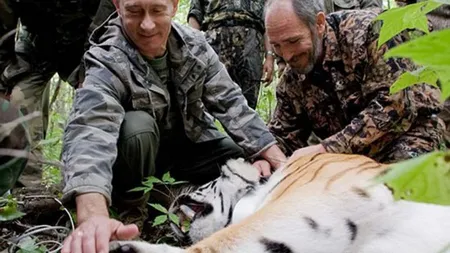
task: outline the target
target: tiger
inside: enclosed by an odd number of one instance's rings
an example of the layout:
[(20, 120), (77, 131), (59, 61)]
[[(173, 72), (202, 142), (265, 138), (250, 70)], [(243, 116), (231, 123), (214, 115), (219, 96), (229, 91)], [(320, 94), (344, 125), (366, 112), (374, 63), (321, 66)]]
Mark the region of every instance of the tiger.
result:
[[(135, 241), (116, 241), (110, 243), (110, 252), (165, 253), (229, 253), (233, 252), (252, 253), (437, 253), (450, 245), (450, 207), (402, 200), (394, 201), (392, 189), (383, 184), (376, 184), (373, 179), (389, 170), (389, 165), (379, 163), (365, 156), (323, 153), (301, 157), (277, 170), (272, 175), (266, 182), (261, 182), (258, 169), (241, 159), (229, 160), (221, 168), (221, 174), (217, 179), (208, 183), (189, 193), (179, 195), (170, 207), (170, 211), (178, 216), (180, 222), (171, 226), (179, 239), (191, 241), (192, 245), (186, 248)], [(190, 221), (190, 228), (182, 225)]]

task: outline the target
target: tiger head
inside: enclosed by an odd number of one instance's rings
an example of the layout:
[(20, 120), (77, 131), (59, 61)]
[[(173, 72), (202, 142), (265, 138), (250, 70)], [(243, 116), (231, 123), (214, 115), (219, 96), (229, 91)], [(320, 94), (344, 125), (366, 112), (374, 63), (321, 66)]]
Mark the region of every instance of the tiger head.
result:
[(169, 208), (169, 212), (176, 214), (179, 218), (179, 224), (171, 223), (171, 228), (179, 240), (185, 243), (195, 243), (230, 224), (236, 203), (244, 196), (255, 189), (259, 184), (259, 171), (241, 158), (234, 160), (229, 160), (221, 168), (221, 175), (215, 180), (208, 183), (189, 193), (185, 193), (178, 196)]

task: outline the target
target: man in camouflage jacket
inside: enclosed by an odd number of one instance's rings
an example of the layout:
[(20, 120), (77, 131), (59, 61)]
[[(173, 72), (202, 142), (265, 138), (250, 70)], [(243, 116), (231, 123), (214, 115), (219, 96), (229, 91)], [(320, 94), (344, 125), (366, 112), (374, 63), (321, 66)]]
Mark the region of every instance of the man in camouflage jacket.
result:
[[(84, 80), (84, 68), (81, 61), (83, 53), (87, 48), (87, 38), (94, 28), (102, 23), (115, 9), (111, 0), (43, 0), (0, 0), (0, 41), (4, 41), (0, 46), (0, 93), (6, 93), (10, 102), (20, 107), (25, 114), (37, 111), (42, 112), (42, 117), (38, 117), (30, 121), (30, 130), (34, 155), (41, 156), (41, 146), (37, 145), (45, 137), (49, 118), (49, 81), (57, 72), (61, 79), (76, 87)], [(40, 184), (40, 165), (29, 163), (20, 182), (27, 186)], [(16, 26), (19, 18), (20, 18), (20, 25)]]
[[(90, 233), (95, 241), (93, 248), (106, 247), (110, 238), (125, 238), (121, 231), (125, 230), (136, 236), (136, 227), (125, 226), (113, 219), (109, 219), (107, 206), (111, 204), (119, 208), (119, 213), (132, 217), (131, 210), (143, 210), (149, 197), (141, 192), (128, 192), (134, 188), (140, 186), (144, 178), (153, 175), (160, 175), (168, 169), (177, 180), (188, 180), (195, 183), (203, 183), (218, 176), (220, 166), (229, 158), (244, 156), (251, 158), (260, 157), (264, 159), (254, 163), (266, 174), (269, 161), (273, 168), (280, 167), (285, 158), (265, 124), (247, 104), (239, 87), (233, 82), (216, 54), (199, 31), (170, 22), (179, 2), (175, 0), (119, 0), (116, 4), (120, 16), (112, 16), (110, 20), (96, 30), (91, 37), (91, 47), (85, 55), (86, 75), (82, 88), (78, 89), (65, 133), (62, 157), (65, 164), (63, 201), (68, 202), (76, 198), (78, 229), (67, 239), (63, 253), (91, 239), (82, 236)], [(213, 117), (219, 120), (230, 137), (227, 137), (216, 128)], [(143, 218), (136, 212), (136, 222)]]
[(381, 0), (324, 0), (324, 7), (325, 13), (331, 13), (336, 11), (347, 10), (365, 9), (370, 8), (382, 8), (383, 6), (383, 1)]
[[(260, 85), (262, 81), (270, 83), (272, 79), (273, 66), (274, 62), (274, 54), (270, 46), (264, 38), (264, 24), (263, 20), (264, 0), (242, 0), (238, 1), (228, 0), (191, 0), (188, 15), (188, 21), (191, 26), (197, 29), (204, 31), (208, 42), (219, 56), (221, 61), (225, 66), (232, 79), (240, 86), (247, 101), (250, 107), (255, 109), (257, 104)], [(263, 81), (261, 79), (264, 74)]]
[[(377, 48), (380, 25), (372, 21), (378, 14), (370, 10), (343, 11), (324, 15), (321, 4), (300, 0), (284, 0), (279, 4), (270, 4), (266, 17), (266, 25), (268, 36), (276, 51), (285, 59), (289, 66), (277, 87), (277, 106), (269, 126), (286, 153), (296, 156), (317, 152), (354, 153), (367, 155), (381, 162), (394, 162), (410, 158), (437, 149), (442, 141), (442, 121), (435, 116), (441, 109), (438, 89), (424, 84), (418, 84), (394, 94), (389, 94), (389, 88), (402, 73), (414, 69), (413, 63), (405, 59), (384, 59), (383, 55), (389, 49), (403, 42), (404, 38), (397, 36)], [(312, 131), (324, 140), (320, 144), (305, 148), (306, 140)], [(284, 27), (283, 31), (276, 30), (280, 26)], [(278, 19), (280, 13), (284, 13), (282, 19)]]

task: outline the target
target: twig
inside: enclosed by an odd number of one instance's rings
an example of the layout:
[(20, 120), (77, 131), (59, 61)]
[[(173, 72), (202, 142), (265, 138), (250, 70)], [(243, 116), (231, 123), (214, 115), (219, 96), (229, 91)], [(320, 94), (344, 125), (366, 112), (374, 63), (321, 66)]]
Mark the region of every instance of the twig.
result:
[(10, 149), (0, 148), (0, 156), (6, 156), (17, 157), (26, 158), (37, 163), (54, 166), (54, 167), (63, 168), (63, 163), (62, 163), (58, 161), (48, 161), (37, 158), (36, 156), (29, 152), (25, 150), (14, 149)]
[(159, 193), (170, 199), (170, 196), (168, 195), (164, 192), (155, 188), (154, 188), (151, 190)]
[(41, 115), (40, 112), (34, 111), (36, 112), (34, 112), (18, 118), (10, 122), (0, 124), (0, 142), (4, 140), (4, 138), (5, 138), (10, 135), (13, 130), (19, 125), (23, 123), (31, 120)]
[(67, 208), (65, 208), (61, 201), (58, 199), (52, 196), (48, 195), (31, 195), (29, 196), (24, 196), (25, 199), (32, 198), (50, 198), (57, 202), (64, 210), (68, 216), (71, 223), (71, 227), (73, 231), (75, 228), (74, 222), (70, 213)]
[[(23, 234), (17, 238), (14, 239), (14, 242), (18, 242), (24, 238), (39, 233), (50, 230), (55, 230), (57, 231), (59, 229), (64, 230), (68, 232), (72, 231), (66, 227), (60, 226), (49, 226), (47, 227), (36, 229), (30, 229), (33, 231), (28, 232)], [(57, 234), (59, 234), (58, 231)], [(53, 236), (55, 236), (54, 233)]]
[(74, 222), (70, 213), (59, 200), (55, 198), (53, 198), (54, 200), (58, 202), (67, 214), (71, 223), (71, 227), (73, 231), (75, 228)]

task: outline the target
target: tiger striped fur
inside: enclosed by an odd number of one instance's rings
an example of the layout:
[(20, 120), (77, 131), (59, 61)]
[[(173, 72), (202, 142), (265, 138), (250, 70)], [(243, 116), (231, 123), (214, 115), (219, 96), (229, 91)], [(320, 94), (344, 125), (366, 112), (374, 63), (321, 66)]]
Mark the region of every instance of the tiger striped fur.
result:
[(173, 227), (176, 233), (192, 241), (193, 245), (185, 249), (164, 245), (154, 245), (143, 242), (123, 241), (111, 243), (111, 252), (168, 253), (229, 253), (233, 252), (254, 253), (438, 253), (450, 243), (450, 207), (404, 201), (394, 201), (390, 190), (382, 184), (374, 185), (372, 179), (387, 170), (387, 165), (380, 164), (369, 158), (358, 155), (326, 154), (318, 154), (301, 158), (276, 171), (265, 184), (260, 184), (258, 170), (242, 160), (230, 160), (222, 168), (222, 173), (219, 178), (188, 194), (181, 195), (172, 205), (171, 211), (177, 214), (181, 221), (192, 218), (189, 232), (185, 232), (177, 226)]

